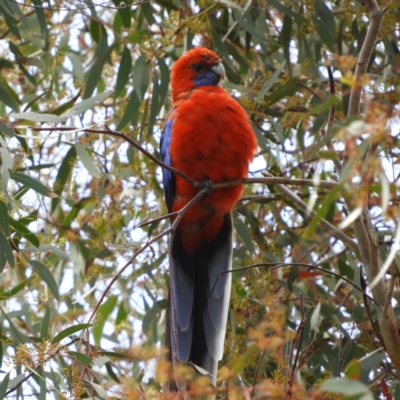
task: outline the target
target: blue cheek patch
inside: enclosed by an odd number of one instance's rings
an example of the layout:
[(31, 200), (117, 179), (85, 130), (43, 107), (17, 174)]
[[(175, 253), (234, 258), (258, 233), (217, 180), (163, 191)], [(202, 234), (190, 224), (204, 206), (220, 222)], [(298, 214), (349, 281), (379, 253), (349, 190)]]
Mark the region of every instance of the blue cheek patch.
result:
[(221, 78), (221, 76), (215, 72), (211, 70), (207, 70), (205, 73), (201, 73), (193, 79), (197, 86), (214, 86), (218, 84)]

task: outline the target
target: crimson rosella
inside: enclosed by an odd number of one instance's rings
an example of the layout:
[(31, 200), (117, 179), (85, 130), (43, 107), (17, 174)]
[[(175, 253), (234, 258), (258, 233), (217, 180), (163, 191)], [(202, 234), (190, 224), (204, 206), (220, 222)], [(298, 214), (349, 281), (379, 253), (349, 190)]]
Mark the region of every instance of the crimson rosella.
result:
[[(229, 187), (216, 189), (187, 210), (179, 223), (171, 245), (170, 263), (171, 275), (171, 291), (169, 296), (170, 340), (169, 346), (171, 360), (190, 363), (207, 371), (210, 380), (214, 385), (218, 364), (223, 354), (231, 285), (231, 273), (217, 274), (231, 269), (232, 255), (232, 209), (241, 196), (243, 189), (242, 184)], [(247, 176), (250, 163), (257, 149), (256, 138), (246, 113), (236, 100), (222, 87), (225, 71), (220, 59), (214, 52), (198, 46), (184, 55), (173, 65), (171, 74), (172, 106), (163, 130), (161, 142), (161, 152), (163, 161), (198, 182), (207, 182), (213, 184), (243, 179)], [(170, 212), (180, 211), (200, 190), (183, 178), (164, 168), (163, 179), (167, 207)]]

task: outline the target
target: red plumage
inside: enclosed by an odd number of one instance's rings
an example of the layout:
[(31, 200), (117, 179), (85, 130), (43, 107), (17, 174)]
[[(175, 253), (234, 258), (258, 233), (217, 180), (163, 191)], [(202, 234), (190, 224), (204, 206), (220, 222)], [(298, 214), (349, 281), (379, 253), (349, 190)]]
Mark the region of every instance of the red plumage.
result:
[[(243, 185), (238, 185), (214, 190), (185, 212), (173, 237), (170, 256), (171, 288), (169, 299), (169, 325), (166, 332), (166, 341), (170, 351), (170, 358), (174, 365), (178, 361), (190, 363), (207, 371), (210, 381), (215, 384), (218, 361), (222, 359), (231, 285), (231, 275), (227, 272), (231, 269), (232, 255), (232, 225), (231, 210), (242, 195)], [(243, 179), (247, 176), (249, 165), (257, 149), (257, 142), (246, 113), (236, 100), (219, 85), (224, 77), (224, 69), (218, 56), (206, 48), (197, 48), (188, 52), (177, 61), (172, 68), (171, 81), (173, 108), (169, 115), (162, 134), (161, 153), (164, 161), (199, 182), (209, 181), (213, 184)], [(162, 170), (168, 211), (179, 211), (198, 193), (198, 189), (184, 179), (166, 170)]]
[[(220, 86), (193, 86), (193, 72), (188, 65), (202, 62), (206, 53), (213, 61), (218, 55), (203, 48), (196, 48), (183, 57), (174, 65), (172, 75), (173, 111), (169, 118), (174, 120), (170, 154), (173, 166), (195, 180), (201, 182), (207, 179), (214, 183), (225, 182), (247, 178), (249, 164), (252, 160), (257, 149), (257, 142), (246, 113), (239, 103)], [(242, 184), (230, 187), (218, 189), (195, 205), (183, 216), (178, 229), (184, 232), (182, 245), (190, 255), (197, 250), (203, 240), (208, 242), (213, 240), (221, 225), (223, 215), (230, 212), (241, 196), (243, 189)], [(175, 189), (176, 199), (173, 204), (173, 211), (179, 210), (195, 196), (199, 190), (182, 178), (177, 176)]]

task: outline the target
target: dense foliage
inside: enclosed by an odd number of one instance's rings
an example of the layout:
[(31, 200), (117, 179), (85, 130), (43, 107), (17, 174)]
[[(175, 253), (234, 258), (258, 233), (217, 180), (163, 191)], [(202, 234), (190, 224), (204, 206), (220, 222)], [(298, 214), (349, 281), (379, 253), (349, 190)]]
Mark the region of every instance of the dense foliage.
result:
[[(1, 0), (0, 5), (0, 233), (1, 307), (0, 398), (129, 398), (154, 398), (161, 396), (168, 369), (162, 355), (168, 280), (168, 220), (161, 218), (165, 213), (158, 148), (162, 126), (169, 107), (169, 70), (173, 62), (188, 49), (198, 44), (214, 49), (223, 59), (227, 75), (226, 87), (248, 112), (260, 145), (243, 197), (234, 211), (235, 237), (233, 285), (225, 351), (216, 390), (189, 368), (179, 371), (192, 383), (191, 390), (197, 393), (216, 392), (218, 398), (274, 399), (305, 398), (400, 399), (400, 340), (397, 325), (400, 227), (398, 220), (400, 61), (400, 2), (303, 0), (194, 1), (164, 0), (145, 2), (119, 1)], [(367, 288), (375, 278), (377, 285)]]

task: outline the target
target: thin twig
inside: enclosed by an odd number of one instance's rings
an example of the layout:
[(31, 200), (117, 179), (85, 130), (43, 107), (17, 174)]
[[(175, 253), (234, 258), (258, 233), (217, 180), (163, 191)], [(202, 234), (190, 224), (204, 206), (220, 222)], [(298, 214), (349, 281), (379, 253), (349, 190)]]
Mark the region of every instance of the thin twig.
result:
[(251, 400), (251, 399), (248, 388), (245, 385), (243, 379), (242, 379), (240, 374), (238, 374), (238, 378), (239, 386), (241, 387), (243, 395), (244, 395), (245, 400)]
[(139, 255), (151, 245), (162, 237), (168, 234), (172, 231), (172, 228), (169, 228), (159, 234), (152, 239), (143, 246), (136, 252), (133, 255), (119, 271), (115, 274), (110, 282), (102, 294), (93, 311), (89, 319), (88, 320), (88, 324), (92, 321), (105, 297), (112, 286), (126, 269), (130, 266), (137, 257)]
[(263, 266), (271, 268), (271, 270), (288, 266), (299, 266), (317, 270), (331, 275), (336, 277), (346, 282), (356, 289), (374, 303), (378, 305), (374, 298), (365, 293), (365, 291), (349, 279), (334, 272), (315, 265), (303, 263), (289, 262), (288, 263), (282, 262), (273, 262), (269, 263), (259, 263), (253, 264), (249, 266), (238, 268), (233, 269), (226, 271), (222, 271), (218, 272), (217, 276), (228, 273), (232, 273), (238, 271), (246, 270), (258, 267), (263, 267)]
[[(5, 394), (6, 396), (8, 395), (19, 388), (22, 384), (32, 377), (35, 373), (31, 372), (20, 381), (13, 387), (8, 390)], [(75, 337), (68, 343), (64, 345), (59, 349), (48, 359), (45, 361), (48, 361), (60, 354), (63, 349), (71, 345), (80, 339), (79, 337)], [(37, 373), (37, 369), (41, 367), (43, 365), (39, 365), (35, 370)]]
[(181, 171), (174, 168), (163, 162), (156, 157), (151, 153), (141, 146), (138, 142), (121, 132), (113, 130), (107, 129), (96, 129), (90, 128), (54, 127), (49, 128), (45, 127), (37, 127), (31, 126), (30, 128), (35, 131), (69, 131), (73, 130), (77, 132), (81, 131), (84, 132), (102, 134), (118, 137), (123, 139), (145, 155), (147, 157), (160, 166), (180, 176), (192, 184), (196, 187), (200, 187), (204, 184), (201, 182), (197, 182), (192, 179)]
[[(203, 188), (205, 183), (195, 181), (181, 171), (172, 167), (161, 161), (132, 138), (121, 132), (109, 129), (106, 130), (102, 129), (84, 128), (66, 127), (38, 127), (30, 126), (29, 128), (37, 132), (44, 131), (54, 131), (67, 132), (73, 130), (77, 132), (81, 131), (91, 133), (103, 134), (121, 138), (123, 139), (145, 155), (159, 166), (172, 172), (182, 177), (196, 187)], [(240, 184), (252, 184), (256, 183), (271, 184), (285, 184), (299, 186), (315, 186), (314, 182), (310, 179), (296, 179), (280, 177), (275, 177), (271, 175), (270, 177), (255, 177), (226, 182), (217, 183), (213, 183), (213, 189), (223, 188), (233, 186)], [(327, 189), (332, 189), (336, 187), (338, 183), (327, 181), (319, 181), (319, 187)], [(12, 128), (13, 124), (8, 124), (7, 126)]]
[(361, 100), (361, 95), (362, 87), (361, 78), (365, 75), (371, 55), (375, 45), (376, 40), (383, 17), (383, 13), (375, 0), (365, 0), (364, 3), (369, 13), (370, 18), (370, 22), (365, 39), (358, 57), (354, 78), (354, 83), (350, 94), (348, 114), (350, 116), (359, 114), (359, 108)]
[(144, 245), (137, 251), (133, 255), (121, 269), (115, 274), (110, 282), (107, 286), (95, 307), (88, 321), (89, 324), (92, 321), (105, 297), (108, 292), (112, 286), (115, 282), (121, 275), (133, 262), (137, 257), (139, 255), (152, 244), (158, 240), (162, 237), (174, 231), (176, 227), (176, 225), (182, 217), (185, 212), (194, 204), (200, 200), (207, 192), (207, 190), (203, 189), (188, 203), (180, 210), (178, 216), (174, 222), (173, 226), (167, 229), (156, 236)]
[[(296, 179), (280, 177), (276, 177), (268, 173), (269, 177), (256, 177), (246, 178), (242, 180), (232, 181), (212, 184), (214, 189), (220, 188), (227, 187), (239, 184), (252, 184), (256, 183), (269, 184), (275, 184), (273, 185), (282, 184), (298, 186), (310, 186), (315, 187), (315, 182), (311, 179)], [(319, 181), (319, 187), (326, 189), (334, 189), (339, 185), (335, 182), (325, 181)]]
[(372, 316), (372, 315), (369, 304), (367, 300), (366, 289), (367, 291), (367, 284), (366, 284), (361, 268), (360, 270), (360, 283), (361, 287), (363, 290), (363, 300), (365, 311), (367, 315), (368, 319), (375, 334), (375, 335), (384, 348), (385, 347), (385, 343), (383, 338)]
[(135, 226), (136, 228), (141, 227), (143, 227), (154, 223), (162, 220), (167, 219), (179, 214), (180, 211), (176, 211), (176, 212), (169, 213), (156, 218), (145, 221)]
[(251, 392), (251, 399), (253, 399), (255, 391), (255, 387), (257, 380), (258, 373), (261, 365), (261, 363), (266, 353), (267, 349), (264, 349), (260, 356), (254, 375), (252, 387)]
[(296, 338), (293, 340), (297, 342), (297, 349), (294, 362), (292, 368), (291, 373), (288, 384), (288, 388), (287, 392), (286, 397), (291, 397), (291, 390), (295, 379), (296, 371), (296, 367), (298, 360), (298, 359), (300, 352), (302, 341), (304, 330), (304, 326), (310, 314), (311, 314), (315, 307), (313, 305), (308, 312), (302, 319), (296, 332)]
[(297, 369), (296, 367), (296, 372), (300, 369), (303, 364), (305, 359), (308, 355), (316, 342), (316, 339), (313, 339), (309, 346), (303, 351), (301, 357), (298, 362)]
[[(358, 246), (356, 242), (355, 242), (349, 237), (340, 230), (323, 218), (321, 218), (320, 222), (326, 229), (328, 231), (334, 236), (348, 246), (358, 251)], [(312, 210), (308, 210), (307, 204), (301, 200), (298, 196), (286, 187), (280, 184), (276, 184), (276, 186), (281, 192), (287, 196), (296, 204), (301, 208), (306, 211), (308, 211), (311, 217), (316, 217), (316, 212)], [(270, 176), (272, 175), (269, 172), (264, 173)]]
[[(326, 144), (329, 150), (335, 155), (333, 159), (334, 164), (338, 174), (340, 175), (342, 170), (342, 168), (341, 164), (336, 155), (338, 155), (333, 147), (332, 142), (328, 140)], [(329, 114), (327, 126), (327, 130), (326, 131), (328, 136), (331, 135), (332, 131), (332, 127), (334, 122), (335, 116), (335, 105), (332, 105), (329, 110)], [(331, 66), (328, 66), (327, 69), (329, 80), (330, 95), (332, 96), (335, 95), (335, 85), (333, 73)]]

